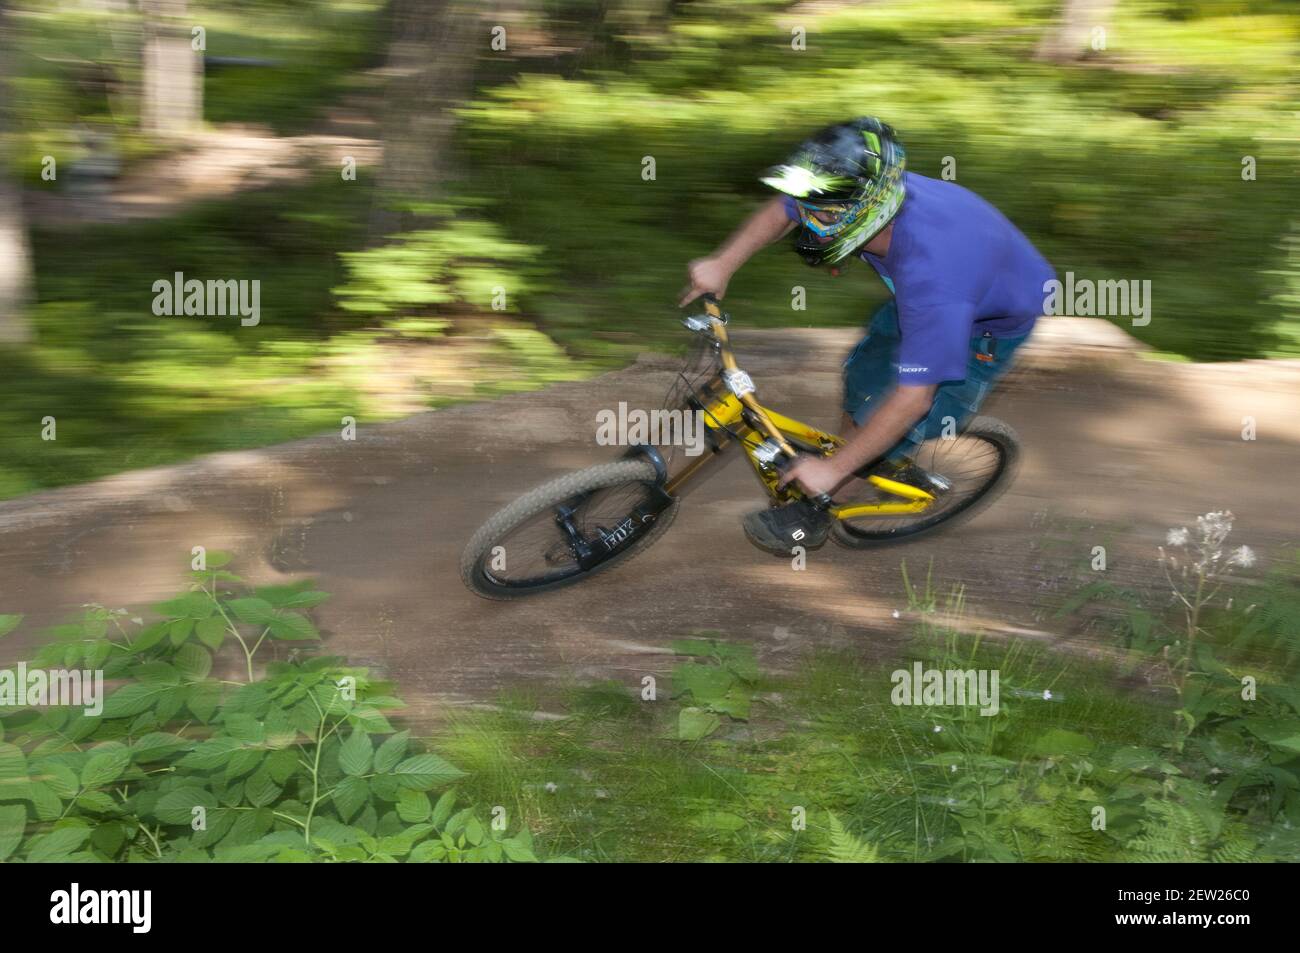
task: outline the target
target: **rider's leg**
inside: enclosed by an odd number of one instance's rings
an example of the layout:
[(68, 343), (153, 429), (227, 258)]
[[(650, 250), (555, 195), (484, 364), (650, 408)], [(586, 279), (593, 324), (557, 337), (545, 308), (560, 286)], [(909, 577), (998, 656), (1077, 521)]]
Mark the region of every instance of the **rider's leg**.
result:
[[(833, 501), (837, 503), (849, 502), (859, 496), (867, 484), (865, 479), (855, 476), (840, 485), (832, 494)], [(846, 440), (850, 439), (858, 427), (850, 413), (844, 412), (842, 417), (838, 433)]]
[[(957, 436), (979, 410), (988, 395), (1011, 367), (1014, 354), (1028, 336), (994, 339), (982, 336), (971, 338), (969, 358), (964, 381), (947, 381), (938, 388), (929, 412), (909, 433), (885, 454), (881, 461), (869, 467), (886, 477), (896, 470), (904, 482), (911, 482), (915, 475), (909, 473), (914, 455), (924, 441)], [(849, 418), (853, 406), (852, 422), (860, 427), (880, 400), (864, 374), (881, 372), (877, 360), (872, 360), (869, 339), (863, 342), (846, 363), (845, 418)], [(833, 498), (839, 503), (854, 499), (863, 491), (864, 480), (856, 478), (838, 488)], [(888, 367), (887, 383), (892, 386), (895, 363)], [(897, 338), (891, 340), (890, 361), (895, 359)], [(873, 333), (878, 323), (873, 320)], [(847, 425), (841, 431), (848, 434)]]
[(906, 437), (886, 455), (891, 461), (911, 458), (922, 442), (939, 438), (951, 438), (962, 432), (972, 417), (976, 415), (987, 397), (1010, 369), (1015, 352), (1026, 339), (1028, 335), (1012, 338), (994, 339), (982, 336), (971, 339), (971, 350), (964, 380), (946, 382), (937, 389), (930, 411)]
[(843, 398), (842, 407), (844, 418), (860, 427), (872, 414), (882, 398), (896, 383), (899, 340), (898, 321), (895, 302), (891, 299), (877, 310), (868, 324), (864, 337), (849, 355), (843, 365)]
[[(896, 382), (897, 354), (899, 343), (898, 320), (895, 302), (891, 299), (877, 310), (868, 324), (865, 335), (846, 360), (843, 368), (844, 390), (840, 435), (848, 439), (856, 428), (864, 424)], [(867, 485), (865, 480), (855, 475), (835, 490), (832, 496), (837, 503), (859, 498)]]

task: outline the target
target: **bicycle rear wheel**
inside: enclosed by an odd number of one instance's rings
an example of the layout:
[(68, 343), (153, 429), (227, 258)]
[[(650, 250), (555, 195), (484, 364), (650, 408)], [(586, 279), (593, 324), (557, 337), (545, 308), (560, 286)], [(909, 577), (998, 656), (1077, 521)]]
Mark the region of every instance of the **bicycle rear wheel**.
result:
[[(832, 539), (848, 548), (867, 548), (910, 540), (941, 526), (951, 527), (970, 518), (994, 501), (1012, 482), (1020, 454), (1019, 440), (1014, 430), (1004, 422), (992, 417), (975, 417), (963, 432), (950, 439), (937, 439), (925, 442), (912, 457), (917, 466), (938, 477), (948, 486), (924, 512), (903, 516), (867, 516), (837, 521), (832, 530)], [(868, 484), (863, 488), (861, 502), (876, 501), (879, 490)]]
[(676, 499), (667, 502), (658, 486), (656, 468), (648, 459), (640, 458), (599, 465), (560, 477), (534, 489), (492, 516), (472, 537), (462, 555), (461, 578), (470, 589), (484, 598), (507, 599), (558, 588), (581, 580), (624, 561), (648, 547), (668, 529), (679, 507)]

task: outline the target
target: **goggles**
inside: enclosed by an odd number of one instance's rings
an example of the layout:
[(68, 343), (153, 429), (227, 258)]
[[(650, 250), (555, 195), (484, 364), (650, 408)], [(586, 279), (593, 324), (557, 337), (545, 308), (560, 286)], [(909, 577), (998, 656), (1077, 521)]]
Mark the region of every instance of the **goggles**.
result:
[(841, 203), (821, 205), (796, 200), (801, 224), (816, 236), (825, 238), (837, 235), (855, 223), (868, 203), (864, 201), (852, 204)]

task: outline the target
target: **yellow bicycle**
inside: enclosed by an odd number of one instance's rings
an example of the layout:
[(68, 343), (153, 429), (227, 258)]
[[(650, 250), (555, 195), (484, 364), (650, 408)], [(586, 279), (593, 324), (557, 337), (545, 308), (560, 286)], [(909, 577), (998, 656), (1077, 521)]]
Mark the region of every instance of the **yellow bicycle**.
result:
[[(811, 427), (759, 404), (752, 379), (739, 366), (728, 340), (728, 318), (712, 295), (703, 297), (705, 312), (682, 321), (697, 336), (698, 348), (681, 372), (667, 402), (671, 408), (699, 414), (708, 451), (694, 458), (649, 444), (630, 447), (624, 459), (580, 470), (545, 483), (497, 512), (472, 536), (461, 558), (461, 576), (471, 590), (487, 598), (511, 598), (573, 584), (643, 551), (664, 534), (676, 516), (681, 491), (730, 445), (741, 445), (774, 506), (805, 498), (794, 485), (778, 488), (782, 470), (801, 453), (830, 455), (845, 442), (840, 436)], [(835, 518), (830, 538), (849, 548), (865, 548), (911, 539), (941, 525), (950, 526), (987, 505), (1009, 485), (1019, 457), (1019, 441), (1009, 425), (990, 417), (975, 417), (957, 434), (924, 442), (905, 468), (863, 468), (849, 499), (836, 502), (825, 496), (812, 502)]]

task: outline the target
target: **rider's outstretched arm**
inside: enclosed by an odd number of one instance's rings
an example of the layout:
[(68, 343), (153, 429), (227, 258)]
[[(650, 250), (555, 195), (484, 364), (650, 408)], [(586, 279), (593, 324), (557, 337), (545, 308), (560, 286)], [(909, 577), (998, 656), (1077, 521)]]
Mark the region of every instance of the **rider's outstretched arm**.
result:
[(829, 457), (800, 456), (783, 475), (781, 485), (796, 479), (805, 492), (814, 495), (831, 492), (851, 478), (856, 470), (881, 456), (899, 441), (930, 409), (938, 385), (898, 385), (884, 400), (864, 425), (854, 430), (843, 447)]
[(732, 275), (755, 253), (788, 233), (795, 224), (787, 215), (781, 197), (774, 197), (763, 204), (734, 231), (732, 235), (709, 256), (694, 260), (688, 266), (688, 284), (681, 296), (678, 306), (684, 306), (702, 294), (711, 293), (722, 299)]

